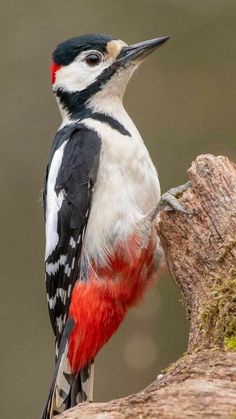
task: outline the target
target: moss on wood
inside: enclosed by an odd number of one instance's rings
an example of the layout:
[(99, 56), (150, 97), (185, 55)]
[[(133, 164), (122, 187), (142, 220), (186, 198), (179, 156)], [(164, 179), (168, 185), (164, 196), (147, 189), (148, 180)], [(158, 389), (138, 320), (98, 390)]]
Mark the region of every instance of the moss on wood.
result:
[(236, 276), (230, 279), (216, 281), (213, 286), (210, 293), (209, 298), (205, 303), (201, 313), (201, 318), (202, 326), (209, 339), (209, 346), (217, 345), (222, 347), (226, 350), (236, 350)]

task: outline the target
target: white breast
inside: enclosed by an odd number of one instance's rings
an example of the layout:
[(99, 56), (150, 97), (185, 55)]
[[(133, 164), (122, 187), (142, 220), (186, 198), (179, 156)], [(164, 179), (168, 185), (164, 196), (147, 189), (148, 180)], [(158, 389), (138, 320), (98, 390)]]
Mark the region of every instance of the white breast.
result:
[(160, 187), (157, 173), (146, 148), (136, 128), (129, 118), (129, 129), (131, 137), (122, 135), (117, 131), (98, 121), (88, 119), (82, 122), (90, 128), (95, 129), (102, 139), (102, 146), (98, 176), (93, 195), (92, 205), (85, 237), (84, 246), (84, 250), (87, 257), (92, 259), (99, 264), (104, 264), (108, 254), (112, 253), (112, 247), (116, 239), (125, 240), (134, 231), (137, 224), (150, 209), (157, 205), (160, 197)]

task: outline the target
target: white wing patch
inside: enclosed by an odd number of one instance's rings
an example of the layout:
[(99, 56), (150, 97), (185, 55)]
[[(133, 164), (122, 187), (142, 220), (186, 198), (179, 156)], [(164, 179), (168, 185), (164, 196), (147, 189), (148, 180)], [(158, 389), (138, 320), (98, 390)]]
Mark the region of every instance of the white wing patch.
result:
[(46, 214), (46, 240), (45, 261), (56, 247), (59, 240), (58, 232), (57, 231), (58, 213), (61, 207), (63, 200), (63, 195), (61, 192), (58, 196), (55, 191), (55, 188), (58, 172), (60, 168), (62, 160), (65, 147), (68, 141), (67, 139), (55, 152), (51, 164), (48, 177), (47, 186), (47, 191)]

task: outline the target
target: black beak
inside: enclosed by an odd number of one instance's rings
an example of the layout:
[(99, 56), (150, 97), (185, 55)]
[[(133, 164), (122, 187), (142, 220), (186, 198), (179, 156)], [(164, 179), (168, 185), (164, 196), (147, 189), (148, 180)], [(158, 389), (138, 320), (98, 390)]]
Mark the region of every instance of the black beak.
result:
[(164, 37), (160, 37), (153, 39), (141, 42), (125, 47), (123, 47), (116, 60), (116, 62), (120, 62), (120, 64), (123, 64), (133, 62), (138, 62), (150, 54), (158, 48), (163, 44), (169, 39), (169, 36), (162, 36)]

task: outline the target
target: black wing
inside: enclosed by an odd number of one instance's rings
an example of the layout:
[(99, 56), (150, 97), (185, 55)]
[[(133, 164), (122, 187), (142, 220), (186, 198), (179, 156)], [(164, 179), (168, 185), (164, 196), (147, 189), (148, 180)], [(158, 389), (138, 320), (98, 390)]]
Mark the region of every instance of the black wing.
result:
[[(59, 347), (60, 339), (67, 317), (73, 287), (77, 279), (82, 279), (79, 268), (82, 244), (91, 205), (93, 188), (96, 182), (101, 146), (101, 140), (96, 132), (82, 126), (72, 133), (68, 142), (65, 147), (61, 165), (57, 176), (55, 190), (57, 195), (62, 193), (63, 199), (62, 204), (58, 213), (57, 226), (57, 231), (59, 238), (57, 246), (49, 256), (46, 261), (46, 285), (50, 319), (54, 333), (56, 337), (57, 347)], [(46, 197), (47, 187), (46, 185), (44, 196)], [(49, 269), (49, 266), (54, 266), (54, 269)]]

